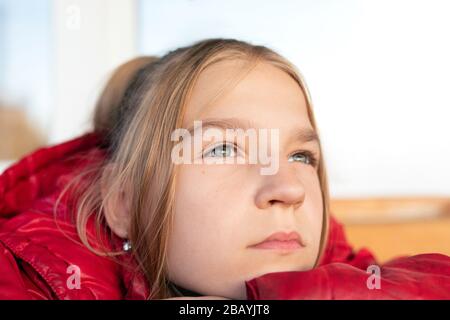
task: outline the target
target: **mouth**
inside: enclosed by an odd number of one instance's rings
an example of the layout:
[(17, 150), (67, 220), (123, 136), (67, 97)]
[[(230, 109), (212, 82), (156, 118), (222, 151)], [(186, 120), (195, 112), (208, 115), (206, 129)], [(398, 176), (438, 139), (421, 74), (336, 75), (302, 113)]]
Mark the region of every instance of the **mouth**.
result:
[(297, 232), (293, 231), (291, 232), (277, 232), (272, 234), (261, 242), (255, 244), (250, 246), (250, 248), (257, 249), (273, 250), (292, 251), (300, 249), (304, 247), (305, 245), (300, 235)]

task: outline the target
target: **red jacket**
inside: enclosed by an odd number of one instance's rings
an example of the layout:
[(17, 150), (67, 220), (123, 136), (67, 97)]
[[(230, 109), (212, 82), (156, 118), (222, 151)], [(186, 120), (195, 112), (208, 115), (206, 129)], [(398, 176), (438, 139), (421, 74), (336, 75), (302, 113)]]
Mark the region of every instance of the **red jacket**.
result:
[[(96, 255), (72, 239), (79, 239), (73, 222), (58, 210), (55, 215), (53, 211), (54, 203), (62, 189), (78, 170), (92, 161), (104, 157), (98, 146), (98, 137), (90, 134), (56, 146), (41, 149), (27, 156), (0, 175), (0, 299), (145, 299), (150, 293), (142, 272), (132, 272), (135, 262), (129, 254), (119, 256), (119, 261)], [(355, 252), (346, 240), (342, 226), (332, 218), (326, 250), (319, 266), (313, 270), (301, 272), (283, 272), (267, 274), (246, 282), (248, 299), (450, 299), (450, 257), (439, 254), (424, 254), (411, 257), (402, 257), (380, 266), (380, 288), (370, 289), (367, 284), (371, 274), (367, 272), (368, 266), (377, 264), (374, 256), (366, 249)], [(73, 273), (72, 265), (79, 267), (81, 279), (79, 288), (68, 286), (68, 280)], [(120, 239), (113, 239), (110, 244), (113, 249), (120, 245)], [(95, 235), (92, 223), (88, 229), (89, 234)], [(66, 205), (63, 201), (62, 212)]]

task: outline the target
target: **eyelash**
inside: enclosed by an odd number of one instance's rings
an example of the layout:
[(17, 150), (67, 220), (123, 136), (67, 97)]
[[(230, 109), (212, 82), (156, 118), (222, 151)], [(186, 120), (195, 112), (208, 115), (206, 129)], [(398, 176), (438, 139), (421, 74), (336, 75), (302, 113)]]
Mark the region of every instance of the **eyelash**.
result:
[(316, 156), (313, 152), (305, 150), (301, 150), (303, 151), (297, 151), (290, 156), (289, 158), (297, 154), (300, 154), (308, 158), (309, 160), (305, 164), (309, 165), (313, 167), (316, 167), (318, 163), (318, 160)]
[[(305, 150), (300, 150), (302, 151), (297, 151), (289, 156), (289, 158), (290, 158), (295, 155), (300, 154), (304, 156), (308, 159), (306, 163), (304, 163), (313, 167), (316, 167), (318, 163), (318, 160), (316, 156), (313, 152)], [(222, 143), (214, 146), (210, 148), (207, 152), (203, 153), (202, 158), (207, 157), (209, 153), (218, 148), (218, 147), (231, 146), (233, 149), (234, 154), (237, 154), (238, 152), (239, 147), (234, 143)]]

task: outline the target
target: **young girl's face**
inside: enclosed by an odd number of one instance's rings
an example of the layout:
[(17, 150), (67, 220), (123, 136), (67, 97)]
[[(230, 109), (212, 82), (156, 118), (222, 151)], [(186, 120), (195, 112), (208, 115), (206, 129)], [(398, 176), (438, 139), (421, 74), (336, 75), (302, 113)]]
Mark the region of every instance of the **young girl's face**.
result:
[[(313, 268), (319, 249), (322, 226), (323, 205), (319, 179), (313, 157), (318, 161), (320, 156), (319, 144), (314, 138), (314, 131), (308, 117), (305, 97), (300, 87), (288, 74), (269, 64), (261, 62), (234, 86), (225, 87), (224, 94), (216, 95), (232, 79), (241, 72), (242, 63), (238, 61), (222, 61), (209, 67), (201, 74), (188, 102), (183, 128), (191, 128), (196, 120), (202, 120), (204, 132), (209, 120), (213, 119), (218, 130), (225, 132), (218, 123), (223, 119), (226, 126), (232, 124), (245, 131), (249, 126), (254, 129), (278, 129), (278, 141), (270, 141), (270, 133), (265, 147), (272, 158), (278, 157), (279, 164), (275, 174), (261, 174), (262, 163), (248, 163), (248, 146), (239, 145), (237, 140), (203, 140), (201, 154), (193, 153), (192, 158), (212, 161), (225, 158), (247, 158), (246, 163), (182, 164), (177, 167), (174, 225), (169, 239), (168, 258), (169, 279), (180, 286), (203, 294), (245, 299), (245, 281), (267, 273), (286, 271), (301, 271)], [(298, 233), (300, 240), (266, 242), (255, 247), (276, 232)], [(279, 144), (276, 149), (273, 142)]]

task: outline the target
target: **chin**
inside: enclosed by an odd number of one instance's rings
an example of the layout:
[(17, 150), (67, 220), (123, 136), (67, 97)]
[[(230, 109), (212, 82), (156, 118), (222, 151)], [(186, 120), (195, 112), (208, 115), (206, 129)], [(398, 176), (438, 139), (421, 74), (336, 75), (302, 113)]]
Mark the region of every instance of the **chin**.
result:
[(269, 273), (286, 272), (298, 272), (307, 271), (313, 269), (313, 263), (295, 264), (284, 264), (278, 263), (276, 264), (267, 265), (252, 273), (252, 274), (248, 279), (247, 281), (264, 275)]

